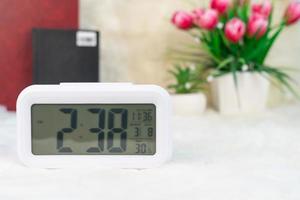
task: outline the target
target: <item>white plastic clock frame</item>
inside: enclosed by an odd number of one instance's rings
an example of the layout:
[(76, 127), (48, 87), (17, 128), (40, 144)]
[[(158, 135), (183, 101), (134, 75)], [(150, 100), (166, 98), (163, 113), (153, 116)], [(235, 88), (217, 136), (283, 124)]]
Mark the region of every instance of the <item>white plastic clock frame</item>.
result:
[[(171, 107), (171, 103), (169, 94), (159, 86), (153, 85), (137, 85), (126, 83), (66, 83), (58, 85), (36, 85), (30, 86), (24, 89), (19, 96), (17, 102), (17, 121), (18, 143), (18, 153), (21, 160), (24, 164), (31, 167), (50, 168), (83, 167), (106, 168), (150, 168), (158, 166), (170, 159), (172, 151), (172, 143), (170, 127)], [(156, 107), (156, 153), (153, 155), (36, 155), (32, 154), (31, 135), (31, 106), (35, 104), (154, 104)]]

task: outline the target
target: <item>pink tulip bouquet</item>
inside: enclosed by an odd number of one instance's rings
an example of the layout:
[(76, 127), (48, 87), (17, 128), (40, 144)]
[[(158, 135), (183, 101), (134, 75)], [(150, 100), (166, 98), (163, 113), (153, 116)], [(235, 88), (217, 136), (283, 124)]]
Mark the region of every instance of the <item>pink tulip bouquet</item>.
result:
[(288, 89), (295, 93), (291, 85), (292, 81), (291, 77), (282, 69), (269, 66), (265, 64), (265, 60), (272, 46), (284, 28), (296, 23), (300, 18), (300, 5), (299, 1), (293, 1), (290, 3), (278, 24), (273, 24), (273, 4), (268, 0), (263, 0), (262, 2), (251, 4), (250, 0), (211, 0), (209, 9), (198, 8), (190, 12), (181, 11), (177, 11), (173, 14), (172, 23), (178, 28), (191, 34), (198, 43), (196, 48), (201, 47), (203, 54), (199, 55), (194, 53), (182, 52), (182, 57), (198, 65), (204, 66), (209, 72), (208, 79), (221, 76), (230, 73), (233, 75), (236, 84), (237, 80), (236, 75), (239, 72), (257, 72), (273, 80), (275, 79)]

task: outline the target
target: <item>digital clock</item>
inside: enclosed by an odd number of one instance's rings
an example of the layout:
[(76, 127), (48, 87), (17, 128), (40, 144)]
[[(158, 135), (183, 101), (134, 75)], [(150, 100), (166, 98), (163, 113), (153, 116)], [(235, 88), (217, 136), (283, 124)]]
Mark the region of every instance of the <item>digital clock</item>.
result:
[(64, 83), (59, 85), (36, 85), (30, 86), (23, 90), (19, 96), (17, 102), (18, 151), (20, 159), (27, 165), (35, 167), (51, 168), (74, 167), (94, 167), (105, 168), (109, 167), (126, 168), (145, 168), (158, 166), (170, 158), (172, 148), (170, 130), (170, 98), (167, 92), (160, 87), (153, 85), (136, 85), (128, 83)]

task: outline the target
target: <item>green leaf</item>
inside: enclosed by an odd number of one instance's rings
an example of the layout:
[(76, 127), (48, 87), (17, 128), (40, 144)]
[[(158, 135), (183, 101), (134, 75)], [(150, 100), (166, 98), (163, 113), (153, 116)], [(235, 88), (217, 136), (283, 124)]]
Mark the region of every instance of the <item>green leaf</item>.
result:
[(248, 17), (249, 5), (245, 4), (245, 5), (237, 7), (237, 15), (240, 19), (246, 23), (247, 23), (248, 19)]
[[(234, 62), (231, 62), (231, 72), (233, 76), (234, 83), (236, 92), (237, 95), (238, 93), (238, 85), (237, 72), (237, 68)], [(237, 96), (238, 105), (240, 108), (240, 101), (239, 96)]]
[(235, 9), (232, 9), (232, 8), (228, 10), (228, 20), (229, 20), (235, 17)]
[(295, 82), (296, 83), (290, 76), (281, 70), (266, 66), (260, 66), (262, 70), (263, 71), (267, 73), (272, 77), (274, 78), (280, 83), (289, 91), (298, 99), (300, 100), (300, 96), (299, 94), (294, 88), (291, 84), (291, 82)]
[(263, 63), (271, 48), (278, 37), (282, 31), (285, 26), (285, 24), (281, 24), (277, 31), (273, 34), (273, 37), (272, 35), (265, 50), (262, 54), (259, 60), (260, 63)]
[(267, 48), (269, 44), (268, 44), (269, 42), (267, 38), (262, 38), (258, 41), (252, 40), (252, 42), (250, 42), (250, 46), (247, 49), (243, 54), (247, 60), (252, 60), (258, 57), (263, 54), (264, 50), (265, 52)]
[(216, 31), (212, 31), (210, 32), (211, 40), (211, 48), (214, 53), (215, 57), (221, 58), (220, 57), (221, 52), (220, 45), (220, 38)]
[(279, 90), (282, 92), (283, 92), (283, 88), (281, 86), (278, 82), (274, 81), (274, 77), (272, 77), (262, 74), (264, 73), (259, 73), (261, 76), (271, 83)]
[(234, 61), (234, 58), (232, 57), (230, 57), (224, 60), (218, 65), (216, 69), (218, 70), (222, 70), (221, 69), (229, 64)]

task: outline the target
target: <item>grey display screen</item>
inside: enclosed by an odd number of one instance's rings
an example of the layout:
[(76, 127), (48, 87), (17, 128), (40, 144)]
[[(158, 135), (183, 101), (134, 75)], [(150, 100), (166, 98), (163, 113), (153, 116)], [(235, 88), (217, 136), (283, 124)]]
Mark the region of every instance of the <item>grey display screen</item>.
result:
[(36, 155), (127, 155), (154, 155), (156, 151), (156, 107), (152, 104), (35, 104), (31, 107), (32, 127), (32, 153)]

